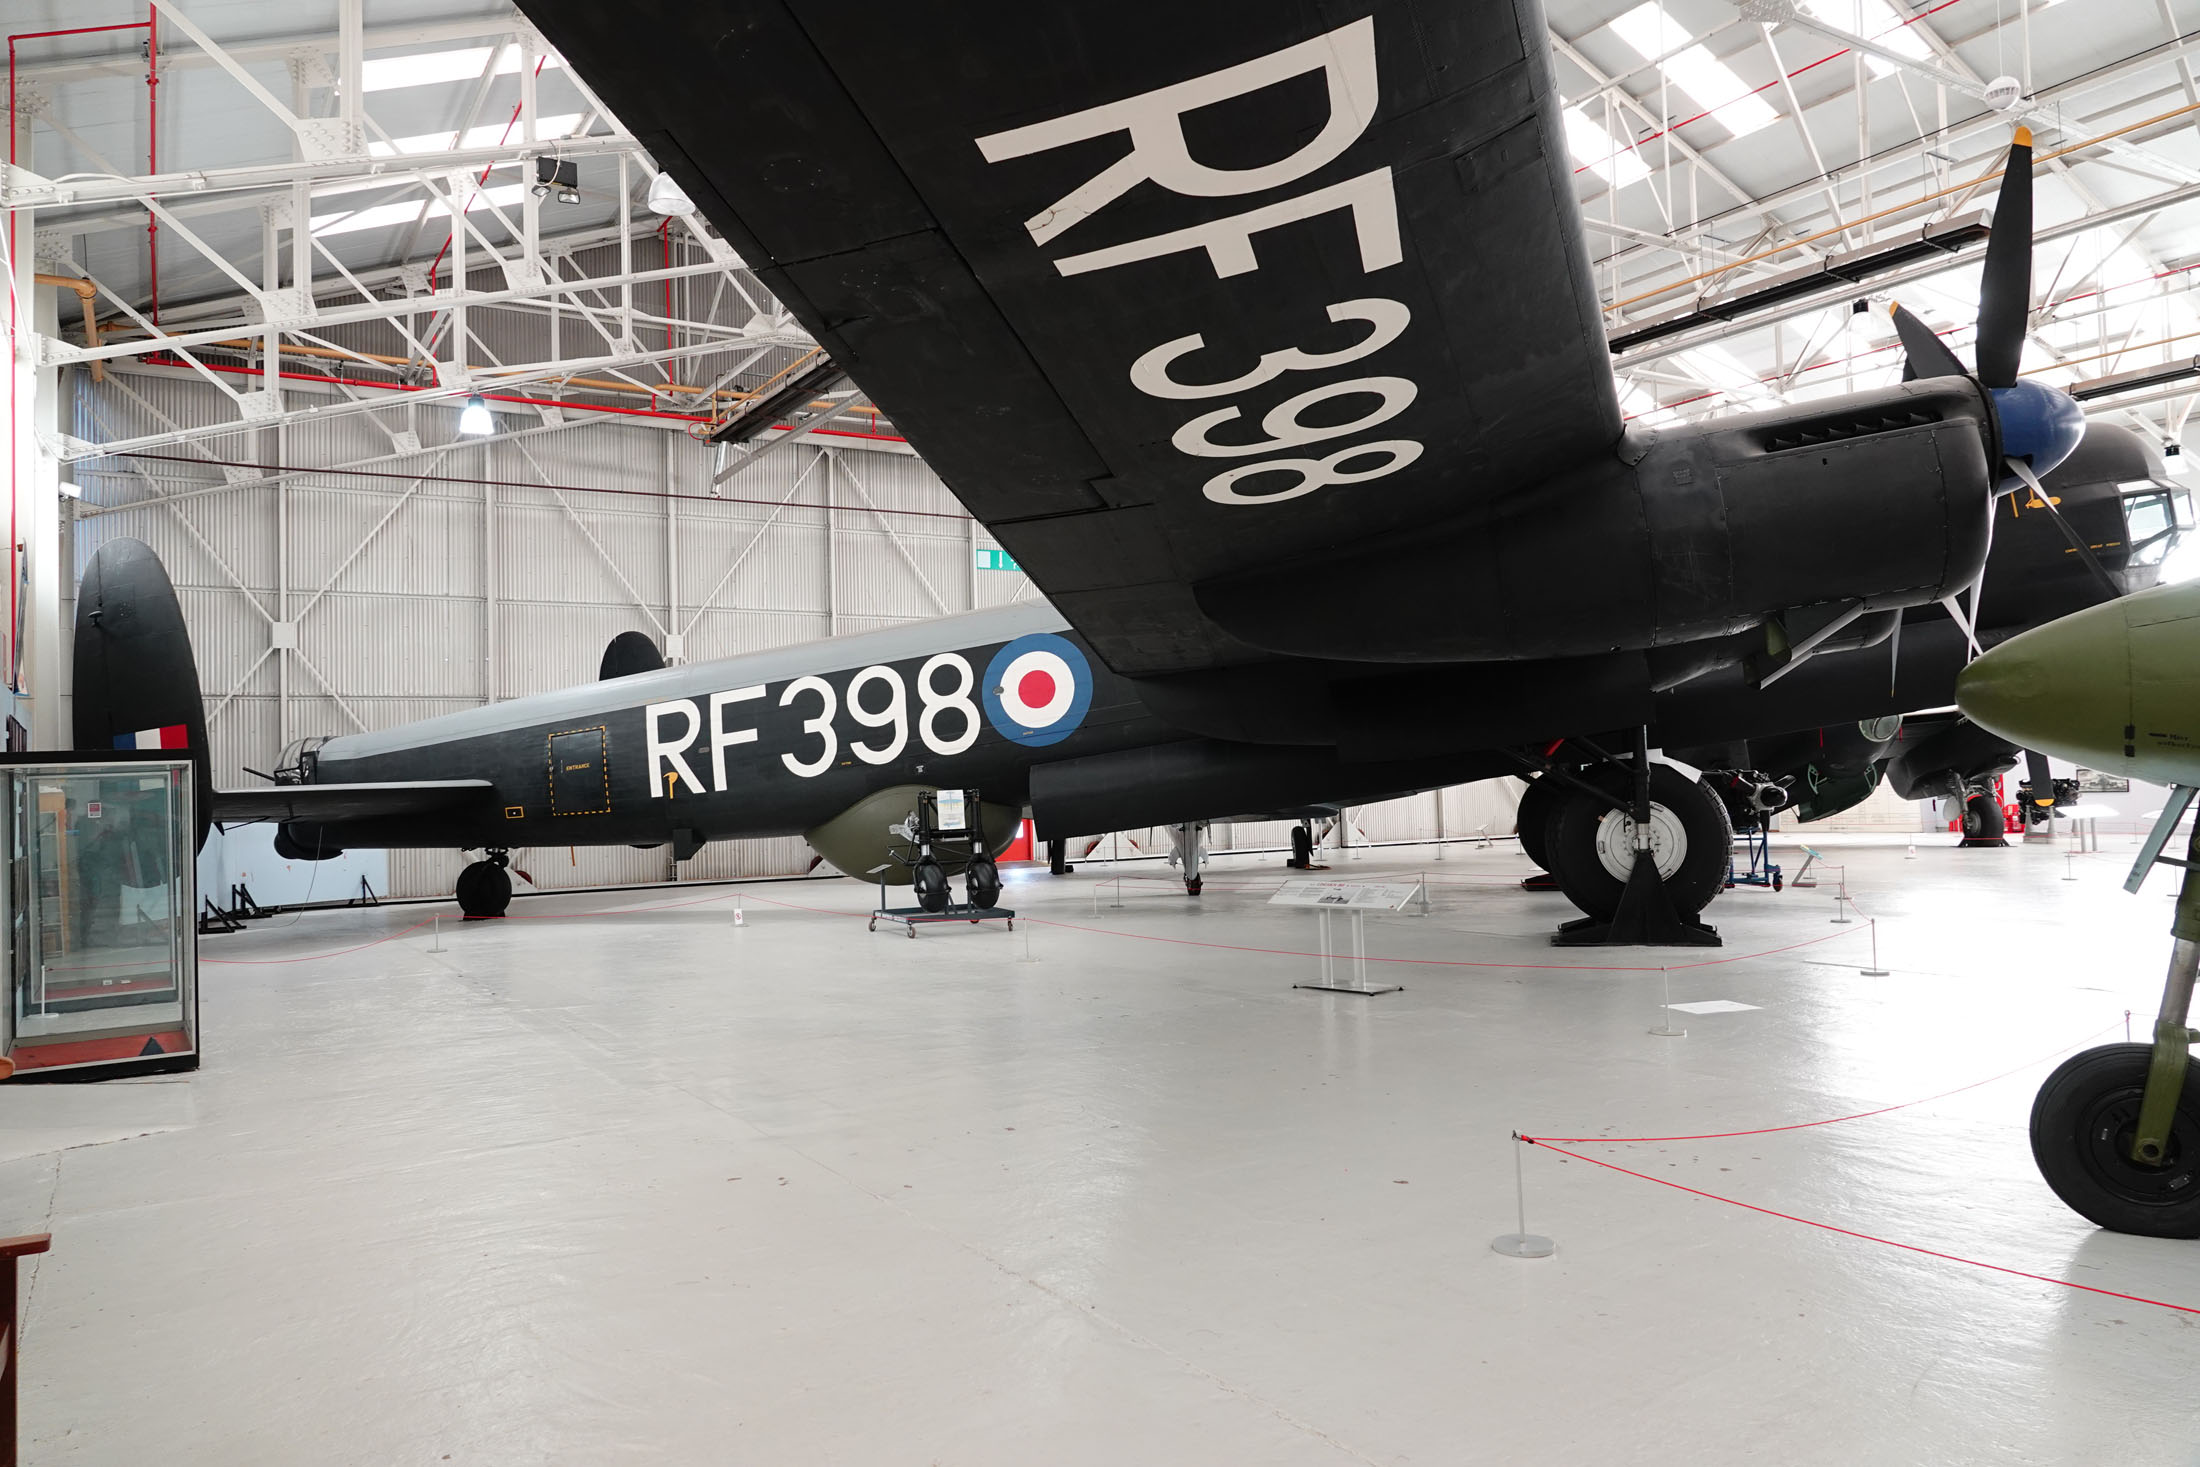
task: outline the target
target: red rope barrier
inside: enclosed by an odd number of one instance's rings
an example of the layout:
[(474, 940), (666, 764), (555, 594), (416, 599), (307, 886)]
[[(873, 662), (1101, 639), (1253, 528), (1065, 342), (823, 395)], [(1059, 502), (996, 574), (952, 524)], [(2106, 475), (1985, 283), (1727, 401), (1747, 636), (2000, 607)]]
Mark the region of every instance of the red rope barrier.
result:
[(1593, 1158), (1523, 1136), (1522, 1140), (1555, 1153), (1637, 1179), (1647, 1181), (1698, 1197), (1851, 1238), (2006, 1275), (2130, 1302), (2139, 1303), (2188, 1314), (2200, 1314), (2200, 1308), (2074, 1282), (1899, 1241), (1749, 1203)]
[(1857, 1113), (1771, 1127), (1684, 1135), (1615, 1137), (1597, 1136), (1566, 1136), (1534, 1137), (1522, 1133), (1522, 1139), (1535, 1144), (1562, 1143), (1643, 1144), (1708, 1140), (1772, 1134), (1813, 1128), (1883, 1115), (1940, 1100), (1997, 1082), (2058, 1057), (2111, 1033), (2125, 1021), (2119, 1020), (2075, 1042), (1991, 1076), (1932, 1095)]

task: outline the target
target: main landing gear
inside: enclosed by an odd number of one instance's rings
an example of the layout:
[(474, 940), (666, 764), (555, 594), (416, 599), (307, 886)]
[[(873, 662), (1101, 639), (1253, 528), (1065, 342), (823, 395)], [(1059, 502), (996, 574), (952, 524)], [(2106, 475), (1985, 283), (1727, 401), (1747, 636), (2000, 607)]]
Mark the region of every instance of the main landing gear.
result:
[(456, 883), (455, 896), (466, 921), (503, 917), (513, 894), (508, 850), (492, 849), (485, 852), (485, 859), (470, 863), (462, 871)]
[[(2198, 1035), (2188, 1027), (2196, 970), (2200, 970), (2200, 829), (2186, 849), (2182, 886), (2172, 922), (2173, 949), (2152, 1045), (2122, 1043), (2089, 1049), (2071, 1057), (2051, 1073), (2036, 1097), (2030, 1120), (2030, 1140), (2036, 1164), (2050, 1187), (2070, 1208), (2103, 1228), (2143, 1236), (2200, 1239), (2200, 1088), (2195, 1085), (2190, 1047)], [(2195, 791), (2177, 788), (2143, 848), (2127, 888), (2134, 891), (2173, 833)]]
[(1546, 884), (1529, 878), (1528, 889), (1560, 889), (1586, 916), (1562, 929), (1555, 941), (1563, 945), (1648, 943), (1716, 946), (1717, 934), (1696, 916), (1724, 888), (1733, 834), (1725, 803), (1713, 789), (1667, 765), (1649, 763), (1645, 737), (1638, 734), (1634, 760), (1623, 763), (1611, 758), (1577, 771), (1553, 768), (1531, 784), (1517, 815), (1522, 850), (1550, 873)]
[(1991, 782), (1979, 783), (1973, 782), (1964, 787), (1959, 848), (2001, 848), (2007, 846), (2005, 813), (1997, 799)]

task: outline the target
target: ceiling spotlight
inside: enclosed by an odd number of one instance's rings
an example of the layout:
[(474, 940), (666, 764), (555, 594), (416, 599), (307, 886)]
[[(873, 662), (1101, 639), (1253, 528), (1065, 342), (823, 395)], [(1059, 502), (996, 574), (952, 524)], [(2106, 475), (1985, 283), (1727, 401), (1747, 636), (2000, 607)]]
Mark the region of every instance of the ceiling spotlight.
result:
[(558, 203), (579, 204), (577, 162), (540, 156), (536, 161), (535, 180), (531, 187), (532, 193), (539, 198), (555, 192)]
[(468, 398), (458, 420), (457, 433), (466, 436), (490, 436), (496, 432), (496, 424), (483, 396), (477, 393)]
[(660, 172), (651, 183), (645, 201), (648, 209), (661, 215), (672, 216), (692, 214), (695, 210), (694, 204), (675, 179), (668, 172)]

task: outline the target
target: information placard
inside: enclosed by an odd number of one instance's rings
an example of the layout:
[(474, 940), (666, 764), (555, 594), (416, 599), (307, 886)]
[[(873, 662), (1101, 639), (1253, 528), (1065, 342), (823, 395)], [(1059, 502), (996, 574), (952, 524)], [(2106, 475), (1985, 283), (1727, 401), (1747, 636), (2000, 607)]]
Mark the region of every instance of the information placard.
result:
[(1419, 883), (1359, 883), (1294, 880), (1286, 882), (1269, 900), (1270, 905), (1352, 910), (1398, 911), (1418, 896)]

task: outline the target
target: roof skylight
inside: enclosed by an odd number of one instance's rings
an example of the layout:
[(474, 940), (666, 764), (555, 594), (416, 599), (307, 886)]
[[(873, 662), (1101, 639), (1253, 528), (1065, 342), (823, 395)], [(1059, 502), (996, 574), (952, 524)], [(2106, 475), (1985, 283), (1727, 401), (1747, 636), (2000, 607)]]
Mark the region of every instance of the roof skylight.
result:
[[(520, 46), (515, 42), (499, 47), (474, 47), (365, 60), (362, 64), (362, 90), (368, 92), (481, 78), (495, 53), (494, 75), (517, 73), (521, 63)], [(541, 61), (545, 70), (560, 68), (563, 61), (553, 53), (545, 53)]]
[(1616, 189), (1649, 177), (1649, 171), (1628, 144), (1619, 141), (1578, 107), (1566, 107), (1563, 114), (1568, 147), (1577, 165), (1587, 168)]
[(1667, 80), (1738, 138), (1776, 122), (1779, 114), (1736, 74), (1701, 44), (1686, 45), (1691, 32), (1673, 19), (1658, 0), (1648, 0), (1610, 22), (1612, 30), (1647, 62), (1658, 62)]

